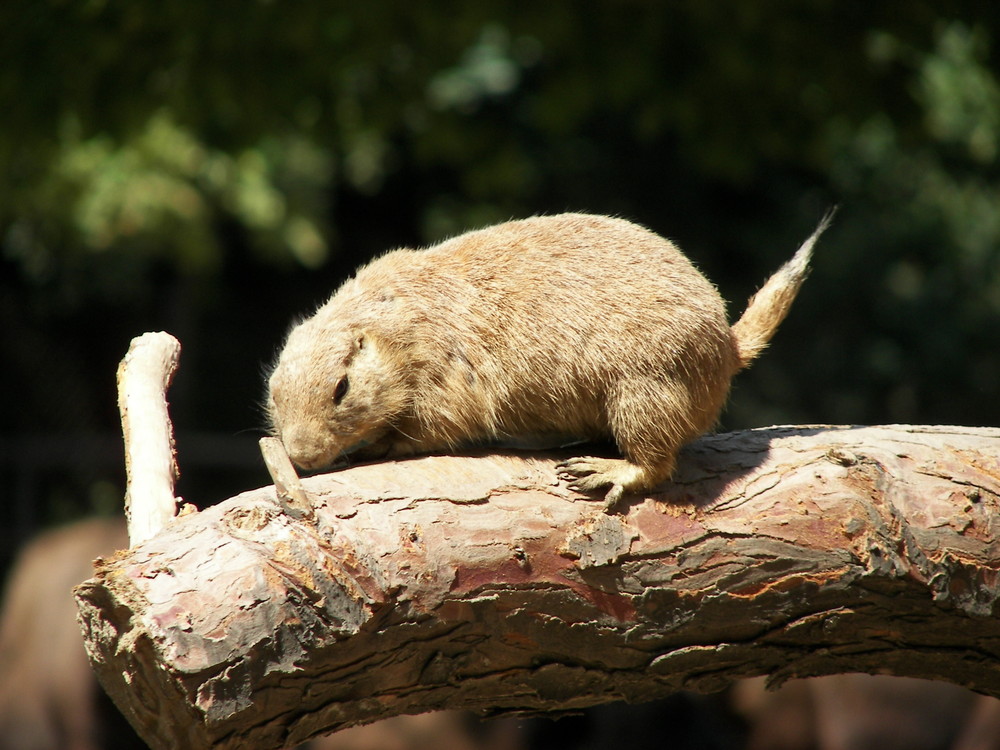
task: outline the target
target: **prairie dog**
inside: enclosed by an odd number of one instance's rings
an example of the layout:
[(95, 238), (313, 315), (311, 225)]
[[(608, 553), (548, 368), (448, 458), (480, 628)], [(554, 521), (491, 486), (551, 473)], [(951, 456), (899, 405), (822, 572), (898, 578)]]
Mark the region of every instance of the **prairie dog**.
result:
[(625, 220), (595, 215), (563, 214), (508, 222), (463, 234), (423, 250), (393, 250), (363, 267), (311, 316), (291, 330), (269, 379), (268, 409), (272, 427), (295, 464), (306, 470), (322, 468), (347, 455), (370, 459), (452, 450), (462, 446), (513, 440), (614, 439), (623, 458), (572, 458), (559, 466), (573, 490), (588, 492), (606, 488), (605, 507), (610, 512), (623, 493), (647, 491), (671, 476), (679, 447), (713, 427), (725, 401), (733, 375), (760, 354), (785, 316), (807, 272), (813, 245), (829, 223), (828, 215), (794, 255), (753, 297), (740, 320), (730, 328), (719, 292), (670, 241)]

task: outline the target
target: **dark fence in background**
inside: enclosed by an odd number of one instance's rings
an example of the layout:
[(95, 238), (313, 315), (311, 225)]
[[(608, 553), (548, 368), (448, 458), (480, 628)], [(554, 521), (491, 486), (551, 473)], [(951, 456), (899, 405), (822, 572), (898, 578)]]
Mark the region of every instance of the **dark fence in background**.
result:
[[(46, 527), (75, 520), (85, 515), (110, 515), (123, 513), (125, 480), (123, 444), (120, 435), (109, 433), (65, 433), (51, 434), (0, 435), (0, 484), (4, 489), (5, 523), (0, 526), (0, 572), (5, 572), (18, 548), (34, 535)], [(203, 432), (182, 432), (175, 437), (181, 475), (177, 488), (179, 496), (199, 507), (206, 507), (239, 492), (270, 483), (260, 458), (256, 435), (232, 435)]]

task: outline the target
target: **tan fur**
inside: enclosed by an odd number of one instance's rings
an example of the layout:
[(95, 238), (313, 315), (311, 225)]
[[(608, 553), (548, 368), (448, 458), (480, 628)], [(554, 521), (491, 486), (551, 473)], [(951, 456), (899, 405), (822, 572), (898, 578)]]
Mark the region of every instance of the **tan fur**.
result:
[(627, 221), (602, 216), (565, 214), (514, 221), (470, 232), (423, 250), (394, 250), (362, 268), (312, 316), (291, 331), (269, 381), (268, 407), (273, 427), (294, 462), (304, 469), (319, 469), (350, 453), (366, 459), (449, 450), (465, 445), (522, 439), (553, 444), (566, 439), (615, 439), (624, 459), (575, 458), (561, 467), (576, 489), (587, 491), (609, 486), (608, 507), (625, 492), (646, 490), (671, 476), (678, 448), (713, 426), (726, 398), (732, 376), (762, 349), (785, 314), (805, 274), (810, 249), (826, 223), (821, 225), (790, 262), (764, 285), (738, 324), (730, 329), (721, 296), (672, 243)]
[(814, 246), (819, 237), (828, 227), (834, 215), (831, 210), (822, 220), (811, 236), (804, 242), (792, 258), (765, 282), (764, 286), (753, 295), (743, 315), (731, 328), (738, 344), (741, 366), (746, 367), (766, 346), (787, 314), (807, 274)]

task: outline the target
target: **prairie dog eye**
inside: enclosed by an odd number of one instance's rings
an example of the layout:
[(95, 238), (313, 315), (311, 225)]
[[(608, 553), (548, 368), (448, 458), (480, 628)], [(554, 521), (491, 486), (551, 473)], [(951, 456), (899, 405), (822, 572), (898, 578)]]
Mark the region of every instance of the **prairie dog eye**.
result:
[(339, 405), (341, 401), (342, 401), (348, 390), (349, 385), (347, 376), (345, 375), (340, 378), (335, 387), (333, 395), (333, 401), (334, 405)]

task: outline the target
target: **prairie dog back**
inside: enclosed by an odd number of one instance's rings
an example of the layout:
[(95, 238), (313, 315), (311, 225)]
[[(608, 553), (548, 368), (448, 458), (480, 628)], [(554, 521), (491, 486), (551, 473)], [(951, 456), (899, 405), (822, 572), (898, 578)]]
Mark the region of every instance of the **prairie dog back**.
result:
[[(369, 459), (446, 450), (469, 444), (521, 438), (614, 438), (624, 459), (572, 459), (562, 469), (582, 492), (607, 487), (609, 508), (625, 492), (646, 490), (670, 476), (678, 448), (714, 425), (726, 397), (732, 375), (762, 348), (785, 313), (806, 271), (807, 256), (797, 279), (771, 277), (786, 294), (769, 297), (758, 305), (756, 318), (767, 322), (746, 327), (754, 345), (743, 347), (726, 320), (724, 303), (715, 289), (670, 241), (625, 220), (585, 214), (567, 214), (509, 222), (464, 234), (423, 250), (395, 250), (365, 265), (311, 317), (291, 331), (269, 381), (269, 410), (273, 427), (294, 462), (306, 469), (322, 468), (348, 453)], [(771, 315), (759, 314), (769, 304)]]

